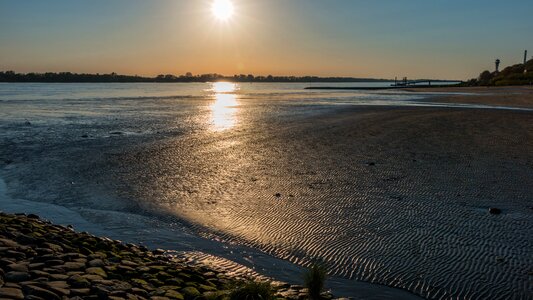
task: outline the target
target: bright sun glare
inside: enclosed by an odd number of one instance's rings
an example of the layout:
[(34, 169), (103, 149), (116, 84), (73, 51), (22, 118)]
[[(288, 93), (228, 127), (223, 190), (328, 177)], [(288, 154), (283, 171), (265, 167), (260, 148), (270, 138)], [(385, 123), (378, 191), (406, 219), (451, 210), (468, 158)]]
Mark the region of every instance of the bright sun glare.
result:
[(231, 0), (214, 0), (213, 4), (212, 5), (212, 11), (215, 17), (220, 20), (225, 21), (229, 20), (232, 16), (234, 12), (234, 6)]

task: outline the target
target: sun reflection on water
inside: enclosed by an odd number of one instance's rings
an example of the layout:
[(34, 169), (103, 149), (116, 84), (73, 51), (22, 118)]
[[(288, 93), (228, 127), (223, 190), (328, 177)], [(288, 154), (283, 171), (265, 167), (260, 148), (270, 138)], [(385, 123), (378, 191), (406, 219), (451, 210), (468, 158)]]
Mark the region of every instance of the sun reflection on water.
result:
[(212, 113), (212, 123), (215, 131), (222, 131), (234, 127), (237, 121), (236, 114), (238, 109), (237, 104), (238, 106), (237, 96), (235, 93), (238, 89), (237, 84), (228, 82), (217, 82), (212, 84), (211, 92), (214, 92), (214, 103), (210, 106)]

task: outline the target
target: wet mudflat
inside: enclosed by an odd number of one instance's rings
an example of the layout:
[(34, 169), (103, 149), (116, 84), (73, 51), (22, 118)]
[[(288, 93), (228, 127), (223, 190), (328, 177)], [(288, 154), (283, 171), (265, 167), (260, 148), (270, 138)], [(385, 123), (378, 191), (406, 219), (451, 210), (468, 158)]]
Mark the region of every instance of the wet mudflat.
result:
[[(272, 255), (304, 266), (317, 261), (327, 264), (332, 275), (398, 287), (431, 299), (464, 298), (528, 298), (531, 294), (529, 280), (532, 262), (533, 132), (533, 113), (528, 111), (406, 105), (355, 105), (358, 99), (369, 101), (397, 100), (395, 95), (327, 95), (315, 96), (278, 94), (262, 95), (242, 94), (229, 90), (208, 97), (130, 100), (120, 99), (92, 102), (81, 100), (44, 105), (24, 102), (26, 113), (34, 119), (3, 117), (0, 155), (4, 160), (2, 173), (12, 197), (56, 204), (78, 210), (90, 222), (107, 222), (100, 212), (111, 211), (147, 216), (163, 224), (178, 224), (202, 237), (250, 246)], [(20, 111), (20, 103), (2, 102), (2, 107)], [(489, 208), (499, 208), (500, 214), (489, 214)], [(53, 105), (63, 108), (59, 113)]]

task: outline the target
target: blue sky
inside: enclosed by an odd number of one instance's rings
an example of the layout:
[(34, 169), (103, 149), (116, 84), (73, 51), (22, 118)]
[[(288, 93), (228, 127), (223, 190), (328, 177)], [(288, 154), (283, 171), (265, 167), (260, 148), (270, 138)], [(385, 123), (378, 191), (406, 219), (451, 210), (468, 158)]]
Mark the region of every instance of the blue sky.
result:
[(477, 76), (480, 71), (492, 68), (494, 59), (499, 57), (504, 65), (519, 63), (526, 48), (533, 56), (533, 1), (505, 1), (408, 0), (404, 1), (380, 0), (233, 0), (237, 12), (227, 23), (215, 19), (210, 10), (211, 0), (0, 0), (0, 70), (12, 69), (21, 72), (37, 71), (110, 72), (149, 75), (164, 73), (182, 74), (186, 72), (200, 73), (302, 75), (377, 77), (391, 78), (397, 76), (465, 79)]

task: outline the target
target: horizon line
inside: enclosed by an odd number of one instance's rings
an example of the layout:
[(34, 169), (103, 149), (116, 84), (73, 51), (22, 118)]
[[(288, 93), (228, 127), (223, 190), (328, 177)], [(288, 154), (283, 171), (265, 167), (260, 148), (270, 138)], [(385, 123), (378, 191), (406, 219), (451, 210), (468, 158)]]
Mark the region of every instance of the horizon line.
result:
[[(0, 73), (7, 74), (11, 72), (15, 75), (20, 76), (27, 76), (32, 74), (37, 75), (41, 75), (52, 74), (56, 75), (63, 74), (68, 74), (76, 76), (106, 76), (129, 77), (143, 79), (165, 79), (166, 76), (172, 76), (172, 79), (199, 79), (203, 78), (218, 79), (255, 79), (264, 78), (266, 79), (270, 77), (274, 78), (299, 79), (309, 78), (322, 79), (333, 79), (356, 80), (365, 80), (388, 81), (403, 80), (404, 76), (396, 76), (396, 78), (357, 77), (351, 76), (341, 76), (329, 75), (325, 76), (311, 75), (276, 75), (270, 74), (266, 75), (249, 73), (245, 75), (245, 73), (229, 75), (214, 72), (212, 73), (201, 73), (195, 74), (191, 72), (187, 72), (183, 74), (178, 75), (171, 73), (161, 73), (156, 75), (120, 74), (115, 72), (105, 73), (93, 73), (65, 71), (51, 72), (52, 71), (38, 72), (19, 72), (12, 70), (0, 70)], [(464, 79), (425, 78), (409, 78), (413, 80), (452, 81), (464, 82)], [(249, 78), (249, 76), (253, 76), (253, 78)]]

